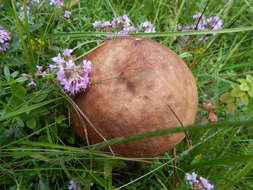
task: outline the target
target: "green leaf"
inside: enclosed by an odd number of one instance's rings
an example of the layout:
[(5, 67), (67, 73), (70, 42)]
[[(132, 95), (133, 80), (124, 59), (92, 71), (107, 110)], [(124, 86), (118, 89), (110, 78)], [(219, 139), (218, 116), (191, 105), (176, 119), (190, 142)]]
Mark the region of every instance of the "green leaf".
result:
[(8, 101), (8, 105), (9, 105), (14, 108), (19, 106), (20, 105), (24, 102), (22, 99), (15, 97), (17, 96), (12, 95)]
[(219, 99), (221, 99), (219, 100), (225, 103), (231, 103), (235, 101), (235, 98), (231, 96), (229, 92), (225, 92), (227, 93), (222, 94)]
[(235, 80), (242, 84), (245, 83), (247, 83), (246, 79), (239, 79)]
[(36, 127), (36, 119), (34, 118), (30, 118), (30, 119), (26, 121), (27, 128), (28, 127), (31, 129), (35, 129)]
[(240, 97), (240, 101), (245, 105), (248, 105), (249, 101), (247, 94), (244, 96)]
[(11, 75), (13, 78), (17, 77), (19, 74), (19, 72), (17, 71), (13, 72), (12, 71)]
[(253, 77), (250, 75), (246, 75), (246, 80), (248, 83), (253, 85)]
[(242, 91), (239, 87), (240, 86), (235, 86), (237, 87), (234, 87), (230, 93), (231, 96), (234, 97), (240, 97), (245, 95), (245, 92)]
[(8, 81), (10, 76), (10, 72), (8, 66), (6, 64), (4, 67), (4, 73), (5, 77), (7, 80)]
[(228, 103), (225, 108), (225, 111), (228, 113), (233, 114), (236, 110), (236, 105), (233, 103)]
[[(245, 27), (233, 28), (217, 30), (194, 31), (190, 31), (170, 32), (165, 32), (147, 33), (143, 33), (129, 34), (132, 36), (154, 37), (160, 37), (177, 36), (194, 35), (213, 34), (229, 33), (240, 32), (252, 31), (253, 30), (253, 26), (248, 26), (250, 27)], [(124, 34), (119, 34), (103, 32), (61, 32), (59, 33), (54, 33), (46, 35), (46, 38), (68, 37), (71, 39), (75, 38), (76, 39), (83, 39), (84, 37), (91, 36), (124, 36)]]
[(252, 97), (253, 97), (253, 85), (248, 92), (249, 96)]
[(19, 98), (23, 98), (26, 94), (26, 89), (22, 86), (18, 84), (14, 84), (12, 85), (11, 86), (11, 91), (12, 95), (13, 95)]
[(24, 77), (20, 77), (16, 79), (15, 78), (16, 82), (21, 83), (28, 80), (28, 79)]
[(240, 90), (244, 91), (248, 91), (250, 89), (250, 85), (249, 87), (248, 83), (246, 83), (246, 80), (245, 82), (240, 84), (239, 87)]

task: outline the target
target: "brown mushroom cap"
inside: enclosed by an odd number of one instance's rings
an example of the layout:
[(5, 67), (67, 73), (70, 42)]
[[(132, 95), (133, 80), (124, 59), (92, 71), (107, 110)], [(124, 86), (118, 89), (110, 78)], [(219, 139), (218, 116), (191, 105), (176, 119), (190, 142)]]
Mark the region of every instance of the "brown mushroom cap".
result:
[[(91, 83), (116, 76), (124, 76), (134, 74), (138, 74), (135, 76), (123, 77), (120, 79), (109, 80), (92, 86), (85, 92), (78, 94), (74, 99), (75, 102), (96, 128), (107, 140), (118, 137), (132, 135), (155, 130), (180, 126), (177, 116), (184, 126), (193, 124), (196, 115), (198, 99), (196, 85), (192, 74), (184, 62), (180, 59), (178, 55), (168, 48), (152, 40), (139, 37), (118, 37), (107, 41), (102, 45), (84, 57), (92, 62), (92, 71), (90, 74)], [(128, 157), (152, 157), (163, 153), (177, 144), (185, 137), (184, 133), (176, 133), (115, 145), (112, 146), (114, 153)], [(85, 139), (84, 127), (75, 113), (72, 113), (72, 121), (80, 137)], [(87, 129), (89, 140), (93, 145), (104, 140), (96, 133), (92, 127), (88, 125)], [(173, 109), (174, 113), (170, 110)]]

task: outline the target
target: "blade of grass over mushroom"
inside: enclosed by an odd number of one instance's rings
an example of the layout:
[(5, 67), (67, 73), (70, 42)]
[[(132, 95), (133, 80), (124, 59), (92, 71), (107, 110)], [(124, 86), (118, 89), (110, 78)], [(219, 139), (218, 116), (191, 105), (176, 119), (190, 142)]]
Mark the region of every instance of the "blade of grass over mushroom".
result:
[(106, 81), (118, 79), (122, 79), (131, 77), (140, 76), (151, 74), (155, 74), (152, 72), (142, 72), (140, 73), (136, 73), (125, 75), (112, 77), (104, 79), (97, 81), (91, 83), (91, 85), (96, 85)]
[[(192, 31), (172, 32), (166, 32), (146, 33), (141, 33), (131, 34), (131, 36), (153, 37), (162, 37), (177, 36), (194, 35), (213, 34), (233, 33), (238, 32), (244, 32), (251, 31), (253, 30), (253, 26), (250, 26), (246, 27), (242, 27), (225, 29), (217, 30), (210, 30), (196, 31)], [(107, 36), (111, 36), (115, 37), (120, 36), (127, 36), (123, 34), (110, 33), (102, 32), (65, 32), (67, 33), (62, 32), (60, 33), (55, 33), (49, 34), (45, 37), (49, 38), (66, 37), (77, 39), (82, 39), (83, 37), (92, 36), (99, 36), (103, 37)]]
[[(87, 41), (78, 45), (74, 48), (73, 47), (73, 51), (85, 45), (92, 43), (98, 42), (102, 42), (102, 40), (89, 40), (91, 41)], [(93, 50), (93, 49), (92, 48), (92, 50)]]
[(28, 112), (33, 110), (44, 106), (51, 103), (61, 100), (64, 100), (62, 99), (64, 98), (61, 97), (57, 98), (50, 100), (35, 104), (34, 104), (30, 106), (25, 106), (15, 111), (11, 112), (9, 112), (1, 116), (0, 117), (0, 121), (1, 121), (14, 117), (23, 113)]
[(239, 121), (235, 122), (227, 121), (220, 122), (207, 124), (206, 125), (200, 124), (196, 125), (192, 125), (184, 128), (180, 127), (164, 129), (148, 132), (134, 135), (116, 138), (109, 140), (107, 142), (99, 143), (94, 145), (90, 145), (96, 150), (99, 150), (108, 146), (110, 146), (116, 144), (139, 140), (154, 137), (164, 135), (174, 133), (186, 131), (205, 130), (215, 128), (228, 128), (249, 127), (253, 127), (253, 120), (249, 120), (247, 121)]

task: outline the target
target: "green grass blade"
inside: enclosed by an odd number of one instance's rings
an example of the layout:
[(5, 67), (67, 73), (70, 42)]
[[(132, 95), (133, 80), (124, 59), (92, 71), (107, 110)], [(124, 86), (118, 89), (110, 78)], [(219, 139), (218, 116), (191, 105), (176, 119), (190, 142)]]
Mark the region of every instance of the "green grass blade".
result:
[(61, 97), (59, 98), (57, 98), (50, 100), (39, 103), (29, 106), (25, 106), (15, 111), (7, 113), (1, 116), (0, 117), (0, 121), (1, 121), (14, 117), (23, 113), (28, 112), (33, 110), (44, 106), (51, 103), (64, 99)]
[[(172, 36), (170, 37), (177, 36), (194, 35), (213, 34), (231, 33), (240, 32), (244, 32), (251, 31), (253, 30), (253, 26), (249, 26), (247, 27), (243, 27), (226, 29), (216, 30), (211, 30), (195, 31), (191, 31), (171, 32), (165, 32), (147, 33), (143, 33), (131, 34), (131, 36), (153, 37), (167, 37)], [(49, 34), (45, 37), (48, 38), (67, 37), (77, 39), (81, 39), (85, 37), (94, 36), (99, 36), (103, 37), (108, 36), (125, 36), (127, 35), (113, 33), (101, 32), (62, 32), (60, 33), (55, 33)]]
[(99, 143), (95, 145), (92, 145), (94, 149), (98, 150), (104, 148), (108, 146), (111, 146), (115, 144), (125, 143), (126, 142), (144, 139), (159, 136), (178, 132), (202, 130), (213, 129), (225, 128), (234, 127), (253, 127), (253, 120), (249, 120), (247, 121), (237, 121), (239, 122), (226, 121), (214, 123), (210, 123), (205, 125), (201, 124), (193, 125), (186, 127), (180, 127), (163, 129), (134, 135), (130, 136), (126, 136), (112, 139), (105, 142)]
[(224, 187), (220, 189), (223, 190), (228, 190), (236, 184), (246, 175), (253, 169), (253, 161), (252, 161), (248, 163), (238, 172), (238, 174), (233, 177), (225, 186), (222, 186)]

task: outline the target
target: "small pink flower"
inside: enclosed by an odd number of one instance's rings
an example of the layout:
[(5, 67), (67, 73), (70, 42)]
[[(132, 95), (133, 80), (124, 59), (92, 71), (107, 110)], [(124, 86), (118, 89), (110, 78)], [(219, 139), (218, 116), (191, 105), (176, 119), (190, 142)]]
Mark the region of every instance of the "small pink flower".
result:
[(56, 69), (57, 68), (56, 65), (50, 64), (48, 68), (49, 68), (50, 71), (52, 71)]
[(72, 55), (70, 54), (74, 51), (71, 49), (66, 49), (63, 51), (63, 55), (68, 57)]
[(27, 87), (37, 86), (36, 85), (36, 84), (32, 79), (27, 85)]
[(60, 52), (57, 56), (52, 58), (52, 62), (53, 61), (58, 64), (64, 64), (65, 62), (66, 61), (62, 58)]
[(66, 18), (70, 18), (72, 14), (71, 11), (65, 10), (64, 13), (64, 15), (62, 15)]
[(43, 66), (36, 65), (38, 66), (36, 66), (37, 70), (38, 71), (42, 71), (43, 67)]
[(141, 23), (139, 27), (139, 31), (142, 32), (147, 33), (151, 33), (155, 32), (155, 28), (150, 21), (146, 21), (142, 23)]

